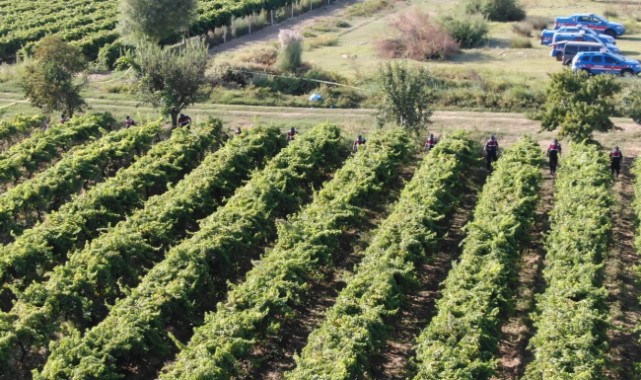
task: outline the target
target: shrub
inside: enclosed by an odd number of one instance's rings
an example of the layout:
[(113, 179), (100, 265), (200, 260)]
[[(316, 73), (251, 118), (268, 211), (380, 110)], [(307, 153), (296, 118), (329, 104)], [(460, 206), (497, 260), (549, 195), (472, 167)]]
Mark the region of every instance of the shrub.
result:
[(103, 69), (108, 70), (113, 70), (117, 60), (125, 54), (125, 49), (130, 48), (118, 41), (105, 45), (99, 50), (97, 58), (97, 62)]
[(609, 18), (618, 18), (618, 16), (619, 16), (617, 11), (611, 7), (607, 7), (603, 12), (604, 17)]
[(321, 85), (318, 93), (322, 95), (324, 103), (332, 107), (341, 108), (358, 108), (365, 99), (365, 97), (354, 89), (346, 87), (338, 86)]
[(369, 16), (382, 10), (392, 6), (392, 2), (389, 0), (363, 0), (365, 1), (355, 3), (347, 8), (347, 15), (350, 17), (364, 17)]
[(281, 29), (279, 33), (280, 50), (278, 54), (277, 67), (283, 71), (294, 72), (300, 67), (302, 62), (303, 38), (297, 31), (286, 29)]
[(532, 24), (526, 21), (527, 22), (521, 22), (513, 24), (512, 25), (512, 31), (516, 34), (525, 37), (531, 37), (533, 28)]
[(541, 30), (546, 29), (549, 25), (553, 23), (553, 20), (550, 19), (546, 17), (540, 16), (529, 16), (525, 19), (531, 26), (533, 30)]
[(431, 21), (428, 13), (418, 10), (414, 10), (400, 15), (392, 21), (391, 26), (398, 30), (399, 36), (395, 38), (389, 38), (381, 40), (377, 42), (377, 50), (382, 57), (391, 58), (408, 58), (418, 60), (441, 59), (446, 59), (459, 51), (459, 47), (454, 38), (452, 38), (442, 26)]
[(620, 106), (622, 108), (621, 113), (626, 116), (630, 117), (636, 124), (641, 124), (641, 86), (635, 83), (635, 85), (627, 87), (621, 97)]
[(458, 43), (461, 48), (471, 48), (478, 47), (484, 44), (487, 40), (489, 28), (487, 23), (481, 16), (465, 17), (459, 17), (450, 15), (443, 17), (440, 21), (440, 23), (450, 36)]
[(308, 50), (312, 50), (320, 47), (327, 46), (336, 46), (338, 43), (338, 35), (331, 33), (326, 33), (307, 40), (305, 45)]
[(625, 28), (627, 34), (633, 34), (638, 32), (639, 30), (638, 22), (634, 19), (630, 18), (623, 20), (623, 24)]
[(613, 95), (620, 90), (620, 84), (610, 75), (601, 75), (588, 78), (586, 74), (580, 73), (576, 74), (566, 68), (565, 70), (550, 75), (551, 79), (549, 86), (546, 92), (546, 102), (539, 116), (541, 120), (542, 129), (552, 131), (560, 128), (558, 136), (562, 138), (568, 136), (572, 140), (578, 142), (585, 140), (591, 140), (593, 131), (606, 132), (614, 128), (614, 123), (608, 118), (614, 113)]
[(510, 41), (510, 47), (513, 48), (532, 48), (532, 44), (530, 39), (525, 37), (515, 36), (517, 37), (513, 37)]
[(416, 68), (411, 67), (406, 63), (392, 63), (382, 67), (379, 72), (378, 79), (382, 90), (383, 98), (378, 107), (377, 117), (380, 127), (386, 122), (392, 122), (417, 135), (427, 129), (433, 110), (433, 104), (436, 97), (437, 88), (440, 81), (436, 78), (426, 69), (422, 67)]
[(524, 19), (526, 15), (525, 12), (515, 0), (468, 0), (465, 6), (466, 12), (469, 14), (479, 13), (491, 21), (500, 21), (504, 22), (509, 21), (520, 21)]

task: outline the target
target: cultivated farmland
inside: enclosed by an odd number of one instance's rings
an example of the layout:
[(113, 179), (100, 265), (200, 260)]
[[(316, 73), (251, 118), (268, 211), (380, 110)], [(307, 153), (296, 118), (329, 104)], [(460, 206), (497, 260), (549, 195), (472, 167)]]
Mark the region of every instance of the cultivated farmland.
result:
[[(228, 139), (218, 121), (199, 126), (160, 133), (156, 123), (103, 134), (70, 150), (60, 150), (59, 164), (42, 164), (14, 188), (28, 187), (44, 201), (32, 203), (41, 216), (25, 219), (28, 208), (6, 207), (8, 239), (1, 250), (2, 290), (0, 321), (0, 364), (4, 378), (60, 379), (64, 378), (207, 379), (256, 378), (318, 379), (383, 378), (448, 379), (460, 378), (489, 379), (493, 377), (549, 379), (564, 371), (569, 378), (581, 375), (617, 377), (631, 372), (635, 358), (620, 358), (608, 344), (610, 304), (602, 265), (610, 266), (609, 247), (616, 247), (609, 218), (616, 201), (602, 152), (590, 146), (570, 145), (556, 179), (542, 172), (543, 154), (537, 143), (527, 136), (506, 146), (494, 170), (485, 180), (479, 159), (480, 145), (466, 132), (448, 133), (430, 153), (418, 153), (416, 142), (397, 129), (375, 133), (358, 152), (350, 154), (337, 127), (322, 124), (286, 143), (279, 129), (258, 127)], [(52, 198), (36, 184), (50, 182), (57, 166), (85, 156), (88, 148), (123, 142), (139, 144), (134, 156), (123, 156), (118, 150), (98, 149), (108, 163), (117, 158), (120, 163), (91, 180), (84, 179), (82, 193)], [(526, 285), (520, 278), (525, 264), (520, 256), (539, 243), (540, 295), (516, 290)], [(520, 316), (529, 342), (505, 351), (507, 329), (523, 302), (530, 303), (531, 316)], [(70, 140), (52, 140), (56, 127), (8, 147), (13, 153), (39, 139), (61, 148)], [(99, 117), (87, 116), (69, 127), (102, 123)], [(418, 312), (409, 310), (417, 296), (425, 299)], [(11, 186), (0, 196), (8, 200), (16, 193)], [(623, 342), (633, 348), (638, 344), (632, 334)], [(544, 244), (530, 235), (548, 233)], [(507, 357), (518, 357), (520, 364), (510, 367)], [(397, 328), (413, 332), (400, 339)], [(443, 289), (426, 298), (426, 289), (439, 289)]]

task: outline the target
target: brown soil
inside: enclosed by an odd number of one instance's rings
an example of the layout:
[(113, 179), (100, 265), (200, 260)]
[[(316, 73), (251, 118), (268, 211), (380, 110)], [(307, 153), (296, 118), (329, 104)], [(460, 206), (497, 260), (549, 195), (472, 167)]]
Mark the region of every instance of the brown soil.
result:
[[(418, 285), (414, 291), (404, 297), (404, 302), (395, 319), (391, 322), (391, 336), (378, 354), (373, 356), (371, 363), (372, 372), (371, 377), (377, 379), (407, 379), (412, 370), (408, 364), (410, 359), (414, 354), (415, 339), (433, 316), (435, 312), (435, 302), (440, 298), (441, 292), (440, 285), (447, 275), (451, 267), (453, 261), (457, 259), (461, 251), (460, 244), (464, 236), (462, 228), (470, 219), (478, 194), (477, 190), (470, 190), (449, 221), (448, 232), (439, 243), (436, 249), (437, 254), (431, 261), (423, 263), (417, 268)], [(474, 180), (477, 184), (482, 182), (479, 172)]]
[(501, 328), (501, 334), (499, 346), (499, 363), (497, 379), (518, 379), (523, 373), (527, 364), (532, 360), (531, 353), (525, 349), (534, 331), (529, 315), (534, 310), (535, 302), (535, 294), (543, 291), (545, 285), (542, 276), (542, 271), (545, 254), (544, 243), (544, 235), (549, 226), (549, 213), (553, 207), (554, 178), (546, 171), (540, 192), (541, 197), (538, 203), (535, 220), (530, 233), (530, 240), (526, 244), (519, 263), (518, 280), (517, 289), (513, 296), (513, 302), (514, 308)]
[(395, 183), (379, 202), (372, 202), (376, 205), (366, 217), (367, 222), (357, 229), (347, 231), (331, 267), (321, 269), (323, 281), (315, 281), (309, 284), (310, 288), (305, 298), (305, 303), (295, 309), (295, 317), (284, 321), (278, 335), (260, 343), (253, 353), (251, 363), (244, 364), (249, 375), (241, 378), (260, 380), (269, 380), (282, 379), (285, 372), (293, 369), (295, 365), (294, 354), (300, 352), (307, 342), (307, 336), (324, 321), (326, 311), (335, 303), (335, 299), (346, 284), (345, 278), (353, 273), (353, 268), (360, 259), (360, 255), (368, 246), (375, 228), (388, 214), (390, 210), (387, 206), (397, 199), (404, 182), (410, 180), (415, 167), (414, 165), (406, 165), (401, 170), (400, 176), (403, 180)]
[(632, 183), (634, 179), (630, 171), (630, 165), (632, 158), (623, 163), (621, 176), (617, 180), (613, 187), (617, 202), (614, 208), (612, 218), (613, 222), (612, 247), (605, 261), (605, 285), (609, 295), (607, 301), (610, 312), (611, 326), (607, 333), (609, 349), (608, 356), (609, 364), (605, 375), (610, 379), (626, 379), (639, 378), (634, 369), (635, 363), (641, 363), (641, 346), (639, 342), (639, 333), (634, 331), (641, 317), (641, 306), (637, 297), (641, 292), (641, 288), (635, 268), (640, 260), (633, 244), (635, 229), (635, 218), (631, 204), (634, 198), (634, 192)]

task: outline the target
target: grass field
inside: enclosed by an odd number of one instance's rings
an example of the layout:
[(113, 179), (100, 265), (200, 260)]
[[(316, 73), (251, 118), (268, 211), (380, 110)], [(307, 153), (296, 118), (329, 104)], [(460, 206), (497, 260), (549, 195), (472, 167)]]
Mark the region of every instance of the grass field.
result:
[[(305, 31), (316, 31), (339, 20), (347, 21), (348, 26), (331, 33), (336, 39), (330, 46), (317, 46), (302, 53), (305, 61), (324, 70), (338, 73), (353, 81), (371, 74), (386, 60), (378, 57), (373, 46), (376, 40), (393, 32), (389, 26), (390, 20), (398, 14), (417, 8), (424, 9), (437, 16), (451, 11), (460, 6), (458, 2), (435, 0), (421, 1), (394, 2), (390, 8), (366, 17), (348, 17), (346, 8), (325, 16), (312, 17), (297, 27)], [(537, 31), (531, 36), (532, 48), (514, 49), (507, 47), (514, 34), (511, 23), (491, 23), (490, 40), (484, 48), (466, 49), (449, 61), (432, 61), (422, 64), (444, 75), (478, 81), (481, 87), (487, 82), (508, 80), (529, 89), (544, 90), (549, 73), (561, 70), (561, 65), (549, 56), (549, 47), (540, 45)], [(324, 121), (338, 124), (350, 131), (366, 133), (375, 127), (374, 111), (370, 109), (344, 110), (302, 107), (261, 107), (217, 104), (217, 98), (212, 98), (210, 102), (197, 104), (184, 111), (196, 120), (203, 120), (210, 116), (220, 117), (229, 126), (247, 126), (257, 123), (276, 123), (285, 128), (292, 126), (303, 128)], [(129, 80), (125, 72), (93, 74), (85, 94), (91, 111), (110, 111), (119, 119), (128, 114), (139, 121), (158, 118), (158, 111), (137, 101), (135, 96), (124, 91)], [(552, 17), (576, 12), (615, 13), (622, 17), (616, 20), (629, 24), (641, 31), (638, 22), (622, 16), (641, 16), (641, 2), (619, 2), (530, 0), (522, 2), (530, 16)], [(0, 67), (0, 114), (32, 113), (39, 111), (31, 107), (23, 97), (17, 78), (16, 67), (4, 65)], [(448, 113), (436, 113), (433, 128), (438, 131), (456, 127), (461, 123), (473, 125), (481, 130), (502, 130), (502, 121), (491, 122), (492, 116), (479, 117), (473, 113), (458, 113), (456, 109), (447, 109)], [(253, 38), (256, 42), (240, 44), (241, 47), (216, 54), (214, 61), (245, 59), (262, 46), (275, 45), (274, 39), (262, 39), (258, 35)], [(621, 37), (617, 42), (627, 56), (639, 58), (641, 50), (641, 32), (634, 32)], [(521, 125), (528, 125), (527, 131), (534, 133), (538, 130), (538, 122), (529, 121), (524, 115), (511, 115)], [(637, 130), (627, 119), (617, 119), (616, 123), (629, 130)], [(359, 84), (365, 92), (370, 91), (367, 82)], [(503, 134), (509, 135), (513, 132), (503, 130)]]

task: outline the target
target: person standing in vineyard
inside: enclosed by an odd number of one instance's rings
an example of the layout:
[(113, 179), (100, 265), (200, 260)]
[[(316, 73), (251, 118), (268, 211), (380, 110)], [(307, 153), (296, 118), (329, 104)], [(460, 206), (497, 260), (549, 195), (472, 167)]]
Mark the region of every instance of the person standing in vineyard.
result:
[(287, 133), (287, 141), (288, 143), (294, 140), (296, 134), (298, 133), (294, 127), (292, 127)]
[(428, 152), (436, 145), (438, 141), (433, 135), (434, 134), (430, 134), (429, 138), (426, 141), (424, 146), (424, 150)]
[(353, 151), (356, 152), (358, 151), (358, 147), (366, 143), (366, 140), (361, 136), (363, 135), (358, 135), (357, 139), (354, 141), (353, 146)]
[(486, 155), (486, 163), (488, 172), (492, 172), (492, 163), (498, 160), (498, 154), (497, 156), (499, 146), (497, 140), (493, 134), (486, 142), (484, 146), (484, 150)]
[(65, 115), (67, 114), (63, 113), (61, 114), (60, 123), (62, 124), (67, 123), (65, 122), (69, 121), (69, 118)]
[(549, 165), (551, 175), (555, 174), (558, 163), (558, 157), (561, 153), (561, 146), (557, 139), (553, 139), (555, 140), (549, 146), (546, 154), (549, 158)]
[(128, 128), (132, 126), (135, 126), (136, 124), (134, 120), (130, 118), (131, 117), (127, 115), (124, 123), (126, 128)]
[(179, 116), (178, 121), (178, 125), (181, 127), (187, 126), (191, 124), (191, 119), (190, 117), (186, 115), (181, 113)]
[(610, 153), (610, 165), (611, 173), (617, 177), (618, 178), (620, 172), (620, 168), (623, 157), (622, 153), (619, 148), (619, 146), (615, 146), (613, 150)]

